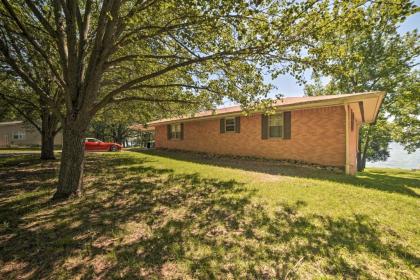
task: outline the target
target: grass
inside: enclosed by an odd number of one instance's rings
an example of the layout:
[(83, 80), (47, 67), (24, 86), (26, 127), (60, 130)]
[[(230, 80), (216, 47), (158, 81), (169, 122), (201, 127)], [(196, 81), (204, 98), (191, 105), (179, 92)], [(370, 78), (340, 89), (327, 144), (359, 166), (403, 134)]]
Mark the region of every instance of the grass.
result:
[(420, 249), (420, 172), (394, 169), (370, 169), (353, 177), (322, 170), (283, 165), (276, 162), (205, 157), (187, 153), (155, 151), (149, 152), (97, 153), (88, 155), (86, 164), (85, 195), (81, 198), (53, 204), (50, 199), (54, 191), (59, 161), (41, 162), (34, 155), (0, 157), (0, 279), (92, 279), (212, 279), (238, 278), (281, 279), (346, 279), (350, 278), (389, 279), (419, 279)]
[(33, 147), (0, 147), (0, 152), (7, 151), (40, 151), (40, 147), (39, 146), (35, 146)]
[[(9, 148), (1, 147), (0, 150), (0, 157), (9, 156), (7, 155), (16, 154), (27, 154), (40, 153), (41, 151), (40, 147), (17, 147)], [(57, 148), (55, 148), (54, 151), (57, 152), (61, 152), (61, 149)]]

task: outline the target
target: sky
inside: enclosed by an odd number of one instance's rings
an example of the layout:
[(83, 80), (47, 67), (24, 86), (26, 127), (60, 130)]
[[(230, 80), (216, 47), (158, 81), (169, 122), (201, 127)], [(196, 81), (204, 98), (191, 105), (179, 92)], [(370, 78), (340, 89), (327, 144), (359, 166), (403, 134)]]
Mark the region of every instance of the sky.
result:
[[(293, 77), (289, 75), (284, 75), (271, 82), (277, 87), (277, 92), (270, 93), (270, 97), (274, 97), (275, 93), (281, 93), (284, 97), (291, 96), (303, 96), (304, 92), (303, 86), (298, 85), (297, 81)], [(420, 12), (419, 12), (409, 17), (399, 28), (399, 31), (401, 34), (416, 29), (420, 30)], [(418, 6), (420, 6), (420, 0), (413, 1)], [(270, 81), (270, 77), (268, 75), (265, 80)], [(310, 73), (305, 77), (310, 78)]]
[[(410, 154), (405, 151), (402, 146), (396, 143), (391, 143), (390, 148), (390, 156), (387, 161), (374, 163), (370, 162), (366, 163), (368, 167), (382, 167), (405, 168), (409, 169), (416, 168), (420, 168), (420, 150)], [(284, 75), (271, 82), (277, 87), (277, 92), (274, 92), (269, 96), (273, 98), (276, 93), (281, 93), (284, 97), (297, 96), (303, 96), (304, 92), (303, 86), (300, 86), (294, 78), (289, 75)], [(399, 32), (402, 34), (415, 29), (420, 30), (420, 11), (407, 19), (399, 28)], [(414, 1), (417, 6), (420, 6), (420, 0)], [(270, 81), (270, 77), (268, 75), (265, 80)], [(309, 73), (306, 78), (310, 78)]]
[(368, 162), (366, 167), (382, 167), (392, 168), (415, 169), (420, 169), (420, 150), (410, 154), (407, 153), (400, 144), (392, 142), (389, 147), (390, 157), (386, 161), (374, 162)]
[[(298, 83), (291, 75), (287, 74), (281, 76), (274, 80), (271, 80), (270, 74), (265, 76), (265, 80), (267, 83), (271, 83), (277, 88), (271, 92), (267, 97), (274, 98), (279, 93), (286, 97), (304, 96), (304, 87), (298, 84)], [(415, 14), (408, 17), (406, 21), (400, 25), (398, 29), (401, 34), (417, 29), (420, 30), (420, 12)], [(230, 100), (225, 99), (222, 105), (216, 107), (221, 108), (236, 105), (236, 103)], [(307, 71), (306, 77), (306, 81), (310, 79), (310, 71)], [(415, 0), (414, 2), (416, 6), (420, 6), (420, 0)]]

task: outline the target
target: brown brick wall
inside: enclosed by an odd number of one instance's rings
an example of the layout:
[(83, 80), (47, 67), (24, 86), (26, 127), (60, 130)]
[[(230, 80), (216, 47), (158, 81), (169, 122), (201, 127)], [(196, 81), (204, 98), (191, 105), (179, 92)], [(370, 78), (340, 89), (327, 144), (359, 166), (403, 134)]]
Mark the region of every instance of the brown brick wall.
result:
[(220, 118), (205, 120), (190, 121), (184, 123), (184, 140), (167, 140), (167, 134), (166, 125), (160, 125), (156, 127), (156, 147), (230, 155), (253, 156), (277, 159), (288, 159), (297, 160), (324, 165), (338, 166), (343, 167), (345, 163), (345, 113), (344, 106), (332, 107), (292, 111), (291, 124), (291, 140), (277, 139), (261, 140), (261, 115), (257, 114), (250, 116), (241, 116), (240, 133), (220, 133)]

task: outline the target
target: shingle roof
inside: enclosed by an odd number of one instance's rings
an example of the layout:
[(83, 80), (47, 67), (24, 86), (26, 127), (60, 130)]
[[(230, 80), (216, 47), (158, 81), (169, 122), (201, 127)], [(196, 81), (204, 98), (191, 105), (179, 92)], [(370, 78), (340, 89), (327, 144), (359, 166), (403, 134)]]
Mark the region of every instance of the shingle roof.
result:
[[(346, 94), (332, 95), (311, 96), (295, 97), (285, 97), (274, 101), (274, 107), (278, 107), (300, 105), (308, 104), (309, 105), (313, 103), (315, 107), (315, 105), (324, 101), (340, 101), (349, 97), (369, 97), (369, 95), (375, 95), (383, 92), (379, 92), (367, 92)], [(181, 116), (172, 118), (162, 119), (147, 123), (152, 126), (158, 124), (190, 119), (197, 119), (214, 116), (221, 115), (229, 114), (240, 113), (242, 110), (241, 106), (230, 106), (232, 107), (220, 108), (218, 109), (199, 112), (195, 114)]]

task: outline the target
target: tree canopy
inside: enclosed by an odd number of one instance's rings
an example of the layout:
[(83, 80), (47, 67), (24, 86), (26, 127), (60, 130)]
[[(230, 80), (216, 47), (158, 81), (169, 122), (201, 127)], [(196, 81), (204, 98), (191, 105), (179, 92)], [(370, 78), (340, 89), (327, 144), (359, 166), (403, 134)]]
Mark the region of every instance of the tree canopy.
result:
[[(41, 136), (41, 151), (40, 158), (46, 160), (55, 159), (54, 152), (54, 140), (55, 136), (61, 128), (59, 116), (56, 112), (58, 108), (51, 108), (45, 100), (44, 96), (40, 96), (34, 93), (34, 90), (27, 84), (23, 80), (0, 61), (0, 69), (4, 70), (0, 75), (1, 84), (0, 85), (0, 99), (4, 105), (6, 112), (12, 112), (15, 119), (24, 120), (39, 132)], [(54, 82), (50, 78), (49, 71), (41, 71), (37, 68), (32, 68), (25, 65), (24, 67), (26, 72), (33, 77), (38, 86), (43, 88), (45, 92), (51, 98), (57, 101), (59, 100), (58, 89)], [(37, 60), (33, 56), (32, 61)]]
[[(272, 87), (264, 83), (264, 74), (270, 74), (274, 77), (288, 72), (299, 78), (307, 67), (318, 67), (328, 61), (328, 48), (335, 48), (342, 38), (337, 32), (348, 33), (368, 29), (366, 10), (374, 10), (380, 7), (387, 13), (404, 13), (411, 5), (409, 1), (380, 2), (363, 0), (345, 1), (316, 0), (304, 1), (239, 1), (172, 0), (166, 1), (147, 0), (69, 1), (49, 0), (35, 1), (27, 0), (1, 0), (0, 11), (0, 50), (3, 69), (16, 75), (30, 87), (60, 117), (63, 128), (64, 139), (57, 197), (65, 197), (80, 192), (83, 167), (83, 146), (80, 141), (95, 114), (110, 104), (120, 105), (132, 101), (161, 104), (177, 103), (195, 105), (194, 109), (207, 108), (228, 98), (237, 102), (249, 109), (267, 105), (267, 102), (259, 103)], [(37, 81), (30, 68), (35, 68), (40, 72), (46, 69), (57, 89), (57, 96), (51, 96)]]
[[(297, 73), (311, 61), (303, 56), (303, 51), (314, 54), (319, 48), (314, 42), (338, 27), (342, 29), (355, 29), (364, 22), (360, 12), (369, 1), (338, 2), (332, 5), (330, 1), (304, 1), (300, 2), (270, 1), (126, 1), (119, 0), (103, 1), (69, 1), (65, 4), (60, 1), (12, 1), (2, 0), (0, 11), (2, 15), (0, 49), (8, 66), (41, 95), (45, 97), (50, 105), (57, 108), (57, 100), (52, 99), (34, 79), (34, 74), (28, 74), (27, 68), (46, 69), (51, 72), (51, 78), (60, 88), (66, 111), (95, 113), (110, 103), (118, 103), (135, 100), (144, 101), (164, 101), (189, 102), (196, 100), (203, 106), (222, 101), (225, 96), (245, 105), (264, 95), (270, 87), (263, 84), (263, 71), (270, 71), (274, 75), (289, 72)], [(391, 11), (405, 5), (406, 1), (386, 6)], [(44, 65), (34, 64), (33, 56), (43, 57)], [(61, 111), (63, 119), (66, 112)]]
[[(385, 160), (389, 156), (388, 145), (392, 139), (403, 144), (408, 151), (413, 151), (420, 147), (419, 92), (419, 74), (417, 68), (420, 51), (418, 30), (411, 31), (401, 35), (398, 31), (399, 24), (418, 9), (408, 1), (400, 1), (401, 5), (389, 6), (379, 2), (361, 11), (359, 29), (351, 31), (340, 29), (332, 30), (327, 39), (320, 42), (319, 48), (314, 54), (314, 59), (318, 64), (313, 73), (313, 83), (306, 85), (305, 91), (307, 95), (333, 94), (380, 90), (387, 92), (377, 123), (372, 127), (363, 127), (361, 131), (360, 144), (360, 151), (362, 155), (359, 159), (363, 165), (366, 160), (376, 161)], [(321, 78), (327, 79), (326, 85), (321, 82)]]

